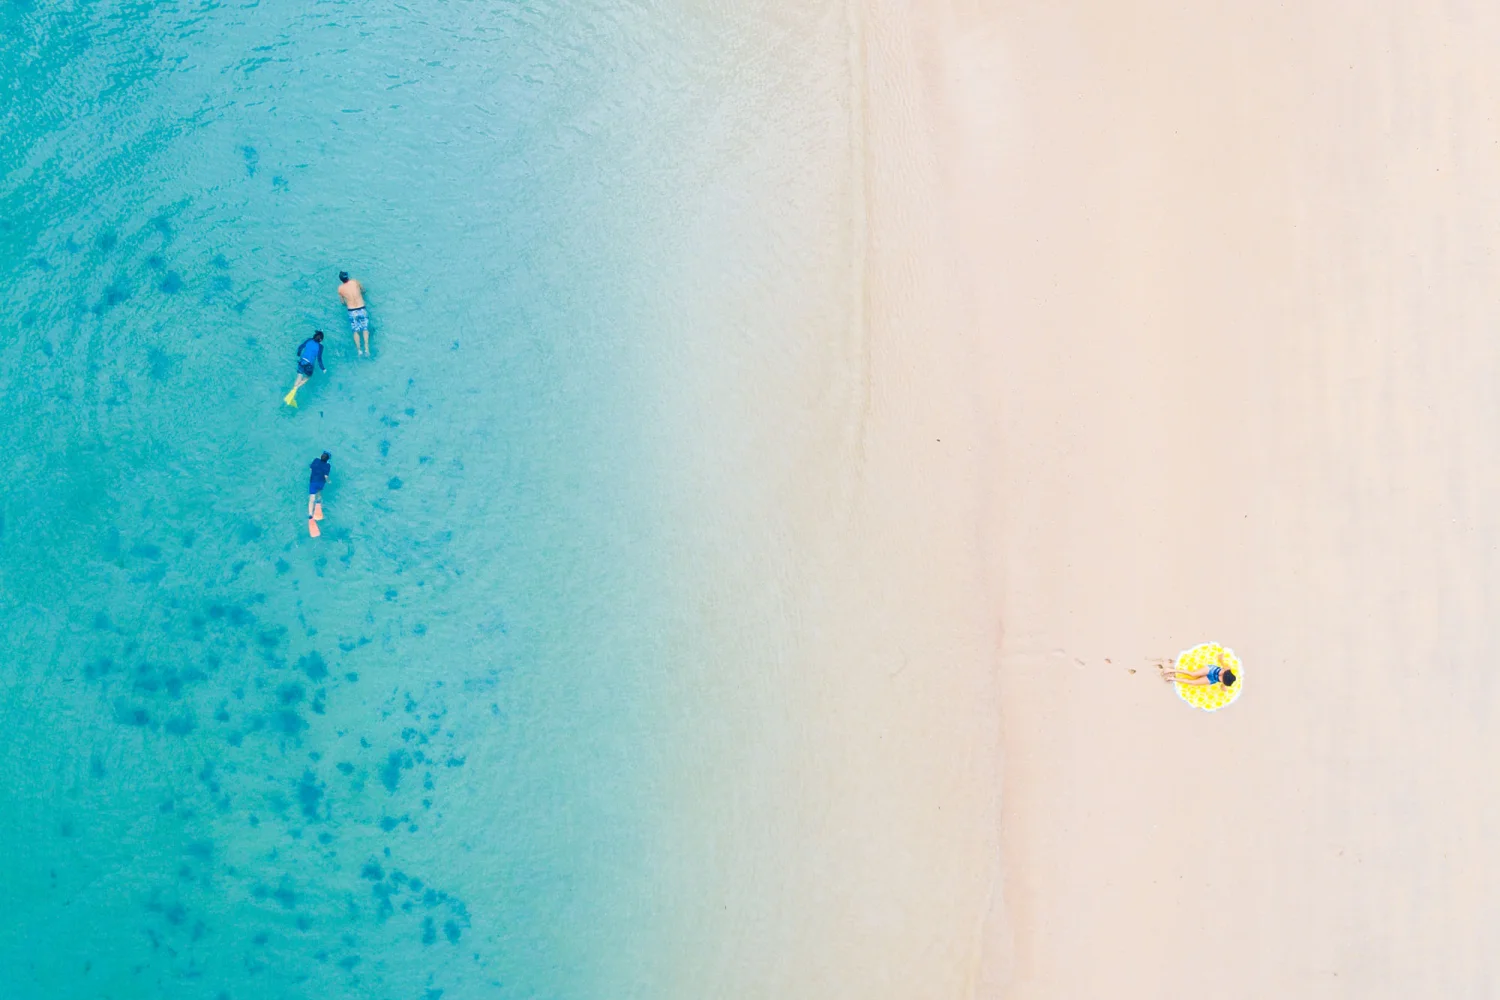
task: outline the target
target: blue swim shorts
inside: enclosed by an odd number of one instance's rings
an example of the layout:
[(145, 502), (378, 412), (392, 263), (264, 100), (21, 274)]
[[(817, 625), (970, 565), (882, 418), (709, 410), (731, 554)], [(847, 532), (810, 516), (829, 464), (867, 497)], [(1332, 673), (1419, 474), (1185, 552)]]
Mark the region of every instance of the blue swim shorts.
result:
[(309, 377), (313, 376), (314, 372), (314, 364), (310, 361), (298, 360), (298, 372), (303, 375)]
[(351, 328), (354, 333), (366, 332), (368, 329), (368, 320), (366, 308), (361, 307), (356, 309), (349, 309), (348, 311)]
[(309, 484), (309, 495), (319, 494), (326, 484), (326, 480), (322, 481), (315, 480), (311, 480)]

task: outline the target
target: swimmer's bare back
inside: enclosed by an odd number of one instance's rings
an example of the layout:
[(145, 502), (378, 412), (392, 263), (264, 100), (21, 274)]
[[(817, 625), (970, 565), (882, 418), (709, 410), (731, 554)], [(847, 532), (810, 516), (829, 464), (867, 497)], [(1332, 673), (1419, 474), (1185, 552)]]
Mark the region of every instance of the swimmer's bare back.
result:
[(362, 286), (357, 280), (351, 278), (338, 286), (338, 295), (347, 309), (356, 309), (365, 307)]

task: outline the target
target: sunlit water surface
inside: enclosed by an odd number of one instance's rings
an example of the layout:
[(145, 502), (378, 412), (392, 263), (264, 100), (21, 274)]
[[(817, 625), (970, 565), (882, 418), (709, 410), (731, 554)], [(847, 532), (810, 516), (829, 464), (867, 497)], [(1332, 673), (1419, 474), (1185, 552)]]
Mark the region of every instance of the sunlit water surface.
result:
[[(681, 752), (658, 721), (686, 642), (666, 598), (687, 586), (664, 553), (663, 461), (662, 388), (677, 377), (658, 261), (685, 273), (701, 251), (724, 252), (761, 222), (744, 193), (753, 137), (732, 127), (735, 78), (769, 104), (808, 83), (775, 67), (803, 27), (755, 10), (709, 14), (599, 0), (548, 3), (22, 3), (0, 8), (0, 646), (0, 995), (27, 997), (616, 997), (640, 995), (653, 920), (672, 911), (649, 878), (663, 762)], [(345, 267), (367, 287), (374, 358), (356, 359), (334, 286)], [(334, 455), (321, 538), (309, 539), (304, 518), (307, 463), (324, 448)], [(317, 326), (327, 331), (327, 366), (288, 408), (294, 347)], [(774, 260), (737, 293), (746, 303), (777, 294)], [(688, 196), (720, 206), (710, 234), (683, 219)]]

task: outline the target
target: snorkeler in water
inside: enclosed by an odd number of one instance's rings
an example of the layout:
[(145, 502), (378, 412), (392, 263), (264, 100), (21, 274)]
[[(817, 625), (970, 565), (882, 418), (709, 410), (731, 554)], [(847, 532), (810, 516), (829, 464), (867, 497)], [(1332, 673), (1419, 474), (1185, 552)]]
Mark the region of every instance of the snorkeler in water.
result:
[(323, 511), (321, 503), (321, 492), (328, 482), (331, 475), (331, 454), (325, 451), (310, 464), (310, 475), (308, 491), (308, 522), (309, 534), (313, 537), (318, 537), (320, 533), (317, 522), (323, 520)]
[[(338, 276), (339, 280), (338, 295), (347, 310), (358, 356), (370, 356), (368, 324), (368, 316), (361, 283), (351, 277), (347, 271), (340, 271)], [(361, 346), (361, 334), (363, 334), (363, 346)]]
[(326, 373), (326, 368), (323, 364), (323, 352), (322, 343), (325, 336), (321, 330), (317, 330), (312, 337), (302, 342), (297, 349), (297, 360), (298, 374), (295, 383), (290, 392), (283, 399), (287, 405), (297, 407), (296, 393), (314, 374), (314, 363)]

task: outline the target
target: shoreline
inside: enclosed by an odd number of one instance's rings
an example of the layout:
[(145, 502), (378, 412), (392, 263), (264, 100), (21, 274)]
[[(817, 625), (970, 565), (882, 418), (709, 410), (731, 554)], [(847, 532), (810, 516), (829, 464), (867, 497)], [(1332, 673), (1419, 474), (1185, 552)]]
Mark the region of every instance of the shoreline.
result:
[(679, 267), (698, 261), (695, 246), (743, 248), (711, 294), (660, 317), (678, 371), (665, 373), (654, 424), (689, 431), (661, 442), (669, 532), (665, 563), (714, 570), (684, 574), (668, 679), (673, 746), (693, 748), (665, 769), (649, 878), (668, 917), (647, 947), (644, 995), (833, 998), (939, 998), (974, 995), (998, 916), (999, 720), (994, 663), (999, 638), (991, 539), (984, 538), (986, 440), (974, 340), (975, 292), (983, 283), (948, 242), (961, 206), (947, 197), (944, 159), (926, 134), (940, 103), (924, 70), (953, 40), (907, 10), (851, 4), (841, 18), (811, 18), (797, 37), (799, 69), (751, 79), (745, 105), (783, 108), (754, 136), (764, 158), (742, 166), (747, 183), (731, 203), (695, 198), (681, 205), (686, 218), (714, 220), (678, 238)]

